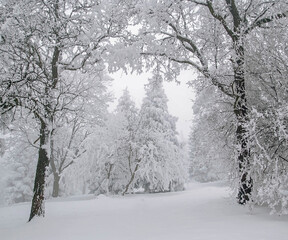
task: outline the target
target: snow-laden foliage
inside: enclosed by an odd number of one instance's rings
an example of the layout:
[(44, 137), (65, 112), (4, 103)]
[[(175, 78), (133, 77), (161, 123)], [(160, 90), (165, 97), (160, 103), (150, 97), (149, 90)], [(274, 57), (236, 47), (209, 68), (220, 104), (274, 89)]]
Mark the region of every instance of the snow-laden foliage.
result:
[(187, 171), (186, 160), (178, 143), (176, 129), (176, 118), (171, 116), (168, 112), (167, 103), (167, 99), (162, 85), (162, 81), (158, 78), (152, 78), (146, 88), (147, 96), (144, 98), (140, 113), (136, 108), (127, 89), (120, 98), (115, 112), (109, 115), (104, 127), (99, 127), (95, 128), (90, 140), (86, 158), (87, 171), (86, 180), (90, 192), (97, 194), (124, 194), (139, 191), (153, 192), (182, 190), (186, 181)]
[[(192, 85), (201, 88), (213, 84), (218, 90), (209, 88), (197, 96), (195, 109), (196, 115), (192, 129), (191, 140), (192, 174), (202, 180), (210, 180), (222, 178), (221, 170), (227, 173), (230, 168), (238, 193), (238, 203), (245, 204), (252, 199), (254, 203), (268, 204), (273, 212), (287, 213), (287, 75), (287, 26), (288, 6), (286, 0), (272, 1), (221, 0), (217, 1), (205, 0), (157, 0), (153, 1), (119, 0), (100, 1), (48, 0), (39, 1), (35, 0), (11, 1), (4, 0), (0, 4), (0, 102), (1, 114), (14, 111), (14, 118), (34, 119), (31, 131), (37, 129), (38, 133), (29, 144), (38, 148), (38, 161), (35, 180), (34, 195), (30, 220), (36, 215), (44, 215), (43, 205), (46, 169), (51, 164), (55, 187), (52, 194), (58, 197), (60, 181), (63, 185), (63, 192), (125, 193), (140, 189), (151, 192), (176, 190), (184, 185), (187, 167), (176, 137), (175, 120), (168, 112), (166, 95), (163, 90), (161, 78), (168, 80), (176, 79), (182, 69), (190, 69), (200, 75), (191, 74), (189, 81), (198, 78)], [(135, 108), (126, 91), (121, 99), (116, 112), (110, 115), (104, 125), (103, 118), (107, 101), (96, 94), (102, 104), (94, 106), (94, 101), (85, 97), (91, 88), (81, 81), (82, 73), (91, 74), (102, 72), (107, 65), (110, 71), (121, 69), (141, 72), (145, 69), (157, 68), (157, 74), (147, 85), (147, 95), (139, 112)], [(20, 165), (35, 157), (30, 150), (22, 154), (23, 161), (11, 161), (11, 171), (18, 173), (13, 176), (16, 183), (30, 174)], [(16, 148), (1, 149), (2, 158), (15, 159), (19, 149), (24, 149), (22, 145)], [(82, 117), (91, 112), (87, 120)], [(76, 71), (76, 81), (71, 73)], [(16, 194), (21, 184), (14, 188)], [(7, 143), (1, 139), (1, 146)]]
[[(287, 37), (287, 19), (280, 18), (265, 29), (260, 28), (256, 28), (249, 34), (245, 35), (245, 78), (247, 102), (249, 108), (249, 112), (245, 126), (247, 130), (244, 136), (249, 139), (249, 159), (247, 171), (253, 181), (254, 188), (252, 194), (254, 203), (268, 205), (274, 213), (287, 213), (287, 158), (286, 147), (287, 135), (286, 131), (287, 127), (287, 112), (286, 108), (287, 102), (287, 45), (285, 40)], [(199, 159), (215, 147), (217, 144), (222, 142), (224, 148), (219, 146), (217, 151), (214, 154), (213, 159), (217, 159), (220, 153), (232, 158), (233, 150), (227, 146), (237, 149), (237, 145), (233, 146), (235, 139), (228, 130), (235, 120), (233, 116), (228, 119), (224, 116), (232, 112), (233, 103), (229, 105), (223, 103), (219, 94), (215, 95), (215, 90), (199, 103), (199, 95), (196, 99), (194, 109), (199, 109), (196, 114), (193, 128), (192, 137), (198, 131), (199, 139), (208, 135), (211, 128), (215, 131), (208, 139), (212, 141), (206, 145), (207, 140), (196, 142), (196, 138), (193, 139), (195, 146), (192, 145), (191, 155)], [(202, 161), (203, 165), (199, 165), (198, 169), (204, 169), (206, 172), (211, 164), (206, 164)], [(241, 176), (235, 171), (231, 171), (232, 180)], [(215, 97), (213, 105), (209, 107), (209, 103), (212, 93)], [(209, 116), (220, 116), (220, 122), (215, 118), (209, 122)], [(201, 89), (203, 82), (196, 81), (194, 85)], [(197, 148), (200, 150), (199, 146), (205, 146), (201, 153), (197, 152)], [(207, 105), (210, 110), (210, 115), (204, 115), (207, 110)], [(207, 121), (209, 123), (206, 128), (201, 128)], [(215, 123), (222, 125), (222, 128), (216, 127)], [(200, 108), (206, 103), (206, 110)], [(238, 168), (237, 163), (233, 165), (236, 170)], [(221, 159), (216, 161), (221, 166)], [(277, 7), (272, 11), (280, 11)], [(236, 6), (240, 9), (241, 2)], [(233, 83), (231, 86), (233, 90), (235, 86)], [(227, 163), (224, 168), (226, 173)], [(199, 94), (205, 94), (205, 90)], [(282, 4), (280, 0), (278, 4)]]
[[(80, 170), (83, 175), (78, 178), (82, 183), (84, 191), (97, 194), (122, 194), (128, 191), (132, 174), (132, 168), (134, 168), (136, 152), (135, 133), (136, 135), (138, 121), (137, 110), (134, 103), (130, 98), (129, 90), (125, 90), (122, 97), (119, 100), (116, 112), (106, 115), (106, 121), (101, 125), (96, 126), (95, 124), (90, 128), (91, 133), (84, 142), (86, 150), (84, 154), (71, 170), (72, 172)], [(75, 174), (79, 176), (79, 172)]]
[(71, 103), (78, 96), (79, 92), (70, 92), (64, 84), (66, 74), (72, 71), (101, 71), (105, 68), (103, 61), (105, 53), (111, 43), (110, 39), (120, 37), (127, 24), (127, 16), (120, 13), (121, 5), (118, 0), (104, 1), (73, 1), (56, 0), (48, 1), (25, 0), (21, 1), (4, 1), (0, 6), (0, 56), (1, 71), (0, 100), (1, 112), (10, 111), (15, 108), (28, 109), (37, 120), (39, 133), (39, 153), (31, 212), (29, 221), (36, 215), (44, 215), (45, 172), (53, 155), (51, 148), (53, 144), (53, 135), (57, 127), (58, 113), (69, 108)]
[[(108, 102), (112, 99), (110, 95), (107, 91), (107, 86), (112, 80), (106, 76), (91, 74), (81, 74), (77, 72), (74, 74), (67, 75), (65, 81), (61, 81), (61, 87), (71, 94), (67, 96), (59, 94), (58, 102), (67, 106), (55, 114), (55, 128), (51, 142), (51, 152), (50, 165), (46, 174), (48, 178), (47, 179), (45, 197), (49, 198), (74, 194), (80, 194), (81, 187), (75, 187), (78, 181), (75, 176), (82, 176), (77, 173), (77, 169), (68, 169), (72, 166), (83, 160), (82, 156), (87, 150), (85, 145), (87, 137), (91, 134), (92, 126), (99, 125), (103, 125), (107, 115)], [(1, 150), (4, 154), (1, 158), (1, 165), (5, 165), (5, 169), (9, 172), (8, 176), (3, 187), (6, 199), (4, 203), (11, 203), (31, 200), (37, 160), (37, 153), (39, 145), (39, 137), (36, 131), (37, 120), (33, 119), (30, 113), (24, 110), (13, 115), (15, 119), (11, 125), (7, 119), (6, 121), (12, 126), (3, 126), (1, 142)], [(77, 92), (77, 97), (73, 94)], [(15, 198), (17, 195), (22, 197)]]
[(136, 140), (136, 136), (138, 129), (138, 111), (133, 102), (127, 89), (126, 89), (120, 98), (115, 112), (109, 115), (104, 127), (95, 128), (92, 137), (95, 140), (89, 144), (90, 150), (88, 153), (88, 158), (92, 160), (92, 165), (90, 173), (89, 186), (90, 192), (97, 194), (103, 193), (118, 194), (123, 194), (134, 190), (131, 184), (134, 178), (137, 150), (138, 146)]
[(2, 139), (5, 144), (4, 153), (1, 157), (1, 164), (5, 165), (6, 173), (3, 173), (5, 182), (4, 188), (2, 189), (5, 202), (9, 204), (23, 202), (31, 201), (33, 194), (33, 186), (34, 180), (37, 161), (37, 148), (33, 145), (33, 141), (37, 141), (37, 133), (32, 127), (35, 122), (32, 118), (21, 118), (20, 120), (9, 125), (10, 130), (5, 129), (4, 139)]
[(196, 97), (194, 101), (193, 114), (194, 116), (189, 141), (190, 163), (190, 179), (202, 182), (228, 179), (228, 175), (234, 164), (233, 151), (233, 146), (232, 131), (234, 130), (233, 121), (233, 113), (228, 110), (231, 104), (228, 99), (226, 99), (212, 86), (207, 86), (206, 88), (196, 94)]
[(69, 91), (73, 97), (73, 100), (63, 98), (62, 102), (68, 102), (67, 106), (69, 107), (60, 111), (55, 120), (57, 127), (54, 131), (52, 140), (51, 141), (51, 156), (50, 161), (51, 171), (54, 177), (53, 184), (52, 196), (57, 198), (59, 194), (68, 194), (69, 184), (64, 184), (65, 180), (62, 176), (72, 174), (70, 173), (65, 174), (65, 173), (71, 165), (81, 160), (81, 156), (88, 150), (85, 145), (87, 137), (91, 134), (93, 126), (101, 126), (103, 125), (107, 115), (108, 102), (111, 101), (111, 95), (106, 91), (111, 79), (102, 73), (89, 73), (83, 74), (78, 72), (69, 75), (70, 86)]
[(149, 82), (146, 86), (146, 96), (143, 101), (140, 113), (140, 130), (138, 136), (141, 148), (139, 150), (139, 169), (137, 175), (139, 179), (137, 184), (147, 192), (173, 191), (183, 189), (183, 185), (186, 179), (187, 166), (183, 155), (182, 155), (176, 135), (176, 118), (170, 115), (168, 111), (167, 102), (168, 100), (164, 91), (161, 77), (157, 75), (150, 79)]
[(129, 181), (130, 173), (129, 168), (132, 160), (133, 150), (130, 145), (131, 145), (129, 137), (130, 133), (127, 127), (127, 120), (124, 115), (121, 114), (111, 115), (104, 128), (99, 127), (94, 134), (95, 141), (90, 143), (90, 152), (88, 157), (93, 160), (90, 172), (90, 183), (89, 187), (90, 191), (96, 194), (107, 193), (116, 194), (120, 194), (124, 192), (125, 188)]
[(251, 169), (251, 173), (254, 179), (255, 189), (253, 198), (255, 202), (269, 206), (273, 213), (287, 214), (288, 207), (287, 203), (288, 199), (287, 192), (288, 187), (287, 178), (287, 169), (288, 165), (287, 158), (288, 154), (287, 149), (287, 102), (288, 98), (287, 91), (288, 87), (287, 82), (288, 73), (287, 56), (287, 44), (286, 40), (288, 36), (287, 25), (287, 21), (283, 20), (273, 24), (273, 27), (257, 31), (252, 34), (249, 39), (251, 44), (247, 50), (247, 72), (250, 80), (247, 86), (249, 93), (249, 101), (251, 105), (251, 113), (249, 126), (252, 143), (251, 160), (252, 164)]
[(287, 111), (286, 107), (281, 107), (280, 109), (266, 110), (263, 113), (259, 113), (255, 108), (252, 112), (253, 117), (250, 124), (251, 134), (254, 145), (254, 153), (252, 156), (252, 167), (251, 169), (255, 184), (257, 186), (254, 195), (254, 200), (261, 204), (268, 204), (272, 211), (272, 213), (288, 214), (288, 168), (287, 135)]
[[(135, 18), (138, 22), (139, 30), (135, 37), (135, 48), (146, 58), (145, 65), (149, 68), (161, 65), (162, 75), (166, 75), (166, 79), (172, 79), (179, 74), (180, 69), (195, 69), (199, 74), (203, 85), (209, 81), (231, 100), (231, 104), (228, 110), (234, 114), (234, 135), (230, 138), (235, 140), (234, 145), (236, 162), (232, 174), (235, 178), (236, 186), (238, 193), (237, 199), (240, 204), (246, 204), (258, 189), (257, 180), (253, 181), (252, 173), (253, 165), (253, 155), (258, 153), (254, 147), (256, 143), (250, 132), (250, 123), (254, 120), (250, 110), (255, 109), (262, 113), (264, 109), (259, 109), (260, 103), (256, 108), (254, 100), (259, 103), (262, 99), (257, 97), (265, 95), (267, 101), (275, 92), (275, 83), (282, 85), (275, 79), (285, 78), (287, 70), (285, 63), (287, 59), (287, 22), (288, 10), (287, 1), (245, 1), (225, 0), (213, 1), (208, 0), (166, 1), (137, 1)], [(278, 197), (271, 198), (271, 202), (277, 201)], [(200, 81), (196, 81), (194, 85), (198, 87)], [(276, 98), (280, 93), (277, 88)], [(253, 94), (256, 97), (253, 101)]]

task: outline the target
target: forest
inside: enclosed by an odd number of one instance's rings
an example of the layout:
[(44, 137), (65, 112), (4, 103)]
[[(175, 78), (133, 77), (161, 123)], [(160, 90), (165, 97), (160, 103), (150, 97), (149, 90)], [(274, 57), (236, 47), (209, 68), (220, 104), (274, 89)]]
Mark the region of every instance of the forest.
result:
[[(54, 0), (1, 0), (0, 5), (0, 109), (1, 113), (0, 154), (0, 206), (13, 206), (25, 202), (30, 202), (29, 222), (36, 217), (50, 214), (45, 209), (45, 201), (84, 195), (122, 197), (143, 194), (164, 196), (172, 192), (186, 191), (189, 182), (199, 182), (205, 184), (224, 182), (229, 187), (233, 201), (241, 206), (264, 206), (271, 214), (288, 215), (288, 42), (288, 0)], [(193, 103), (193, 118), (188, 142), (181, 141), (176, 127), (177, 117), (170, 114), (167, 104), (168, 100), (163, 83), (179, 81), (179, 75), (184, 71), (192, 73), (185, 81), (195, 92)], [(115, 100), (109, 89), (112, 74), (119, 71), (141, 74), (149, 71), (152, 75), (145, 87), (145, 94), (141, 107), (137, 107), (128, 89), (124, 90), (121, 97)], [(117, 101), (116, 109), (109, 112), (108, 107), (113, 101)], [(178, 107), (185, 111), (185, 105)]]

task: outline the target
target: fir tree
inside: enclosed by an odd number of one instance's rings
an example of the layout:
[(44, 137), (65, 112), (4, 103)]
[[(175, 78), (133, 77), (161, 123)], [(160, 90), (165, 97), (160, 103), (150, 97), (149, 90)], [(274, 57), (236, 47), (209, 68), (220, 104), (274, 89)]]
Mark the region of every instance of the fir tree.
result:
[(121, 173), (126, 180), (122, 181), (126, 183), (122, 192), (124, 194), (130, 191), (133, 191), (134, 185), (134, 181), (136, 173), (139, 167), (138, 159), (138, 150), (139, 148), (137, 140), (138, 124), (139, 120), (138, 119), (138, 111), (135, 105), (135, 103), (131, 98), (130, 94), (127, 88), (123, 91), (123, 95), (120, 97), (116, 111), (117, 115), (121, 115), (125, 119), (124, 126), (123, 126), (126, 131), (126, 135), (122, 136), (119, 154), (118, 158), (122, 160), (119, 162), (122, 166), (122, 168), (125, 172), (125, 174)]
[[(92, 145), (94, 162), (95, 167), (93, 172), (90, 187), (91, 192), (98, 194), (108, 193), (115, 194), (124, 194), (133, 190), (133, 181), (138, 167), (136, 161), (137, 148), (136, 135), (138, 119), (138, 111), (133, 102), (127, 89), (123, 91), (123, 95), (119, 99), (115, 113), (109, 115), (108, 119), (106, 122), (105, 127), (99, 127), (95, 132), (95, 140)], [(99, 142), (97, 147), (95, 149), (95, 142)]]
[(146, 96), (143, 101), (140, 114), (140, 128), (139, 141), (141, 146), (140, 153), (140, 164), (138, 173), (139, 181), (139, 186), (143, 187), (146, 192), (161, 192), (182, 189), (186, 174), (185, 167), (185, 162), (177, 140), (176, 123), (177, 119), (169, 114), (167, 104), (168, 100), (163, 88), (162, 80), (158, 75), (151, 78), (146, 86)]

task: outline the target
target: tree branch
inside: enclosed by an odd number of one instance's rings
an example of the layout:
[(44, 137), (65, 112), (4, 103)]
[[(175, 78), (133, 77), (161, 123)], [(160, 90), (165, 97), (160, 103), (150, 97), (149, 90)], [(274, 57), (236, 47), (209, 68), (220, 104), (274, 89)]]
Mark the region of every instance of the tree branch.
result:
[(192, 2), (199, 5), (207, 6), (207, 3), (198, 1), (196, 0), (187, 0), (188, 2)]
[(250, 32), (257, 27), (260, 27), (265, 24), (273, 21), (276, 20), (283, 18), (288, 17), (288, 10), (286, 11), (285, 11), (281, 13), (276, 14), (265, 18), (260, 19), (251, 24), (251, 26), (245, 31), (245, 35), (246, 34)]
[(234, 27), (234, 31), (237, 31), (235, 30), (239, 29), (239, 25), (240, 27), (241, 20), (238, 9), (237, 8), (235, 2), (235, 0), (226, 0), (226, 5), (227, 3), (230, 13), (232, 14)]
[(280, 158), (285, 161), (288, 162), (288, 160), (283, 157), (279, 155)]
[(221, 15), (216, 13), (213, 7), (212, 2), (211, 0), (207, 0), (207, 6), (212, 16), (220, 22), (228, 34), (233, 40), (234, 41), (235, 41), (237, 37), (235, 33), (228, 27), (228, 25), (225, 20)]

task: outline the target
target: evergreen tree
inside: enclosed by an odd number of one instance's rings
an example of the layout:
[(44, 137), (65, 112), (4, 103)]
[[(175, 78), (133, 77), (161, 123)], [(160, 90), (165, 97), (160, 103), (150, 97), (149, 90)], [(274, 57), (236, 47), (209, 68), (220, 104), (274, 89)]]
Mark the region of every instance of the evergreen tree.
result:
[[(34, 119), (28, 116), (27, 118), (19, 117), (19, 112), (15, 112), (15, 117), (20, 119), (16, 121), (9, 123), (9, 132), (6, 128), (7, 133), (4, 135), (5, 143), (5, 150), (0, 160), (3, 165), (8, 173), (4, 179), (3, 190), (4, 190), (3, 197), (6, 203), (10, 204), (22, 202), (31, 201), (33, 194), (33, 186), (34, 176), (36, 168), (36, 163), (34, 157), (37, 153), (37, 147), (33, 146), (33, 142), (38, 138), (37, 133), (32, 127), (35, 123)], [(26, 115), (23, 110), (21, 114)]]
[(131, 98), (131, 96), (127, 88), (123, 91), (123, 95), (119, 98), (118, 104), (116, 110), (117, 113), (122, 113), (125, 117), (127, 119), (127, 123), (132, 127), (137, 119), (138, 111), (135, 105), (135, 103)]
[(138, 135), (140, 146), (140, 158), (138, 174), (138, 182), (139, 186), (144, 188), (145, 192), (157, 192), (170, 191), (179, 189), (183, 189), (183, 184), (185, 180), (186, 173), (185, 162), (181, 153), (177, 138), (176, 125), (177, 119), (169, 114), (167, 104), (168, 100), (163, 88), (162, 80), (158, 75), (151, 78), (146, 86), (146, 96), (143, 101), (140, 114), (140, 134)]
[(122, 169), (125, 170), (125, 174), (122, 173), (123, 177), (125, 177), (125, 184), (124, 188), (122, 192), (124, 194), (132, 190), (133, 192), (135, 175), (138, 169), (138, 152), (139, 148), (137, 140), (138, 126), (139, 121), (138, 116), (138, 110), (135, 105), (135, 102), (131, 98), (130, 94), (127, 88), (123, 91), (123, 95), (120, 98), (116, 109), (117, 115), (121, 115), (125, 119), (123, 127), (126, 131), (125, 135), (121, 137), (121, 146), (119, 149), (119, 154), (118, 159), (121, 159), (118, 164), (122, 165)]
[[(92, 163), (94, 169), (91, 175), (90, 191), (96, 194), (106, 193), (117, 194), (121, 193), (123, 194), (133, 190), (133, 180), (137, 169), (136, 159), (137, 149), (136, 136), (138, 117), (138, 111), (133, 102), (127, 89), (123, 93), (119, 100), (115, 113), (109, 115), (104, 127), (95, 128), (94, 140), (90, 151), (94, 160)], [(95, 148), (95, 143), (97, 142), (98, 147)]]

